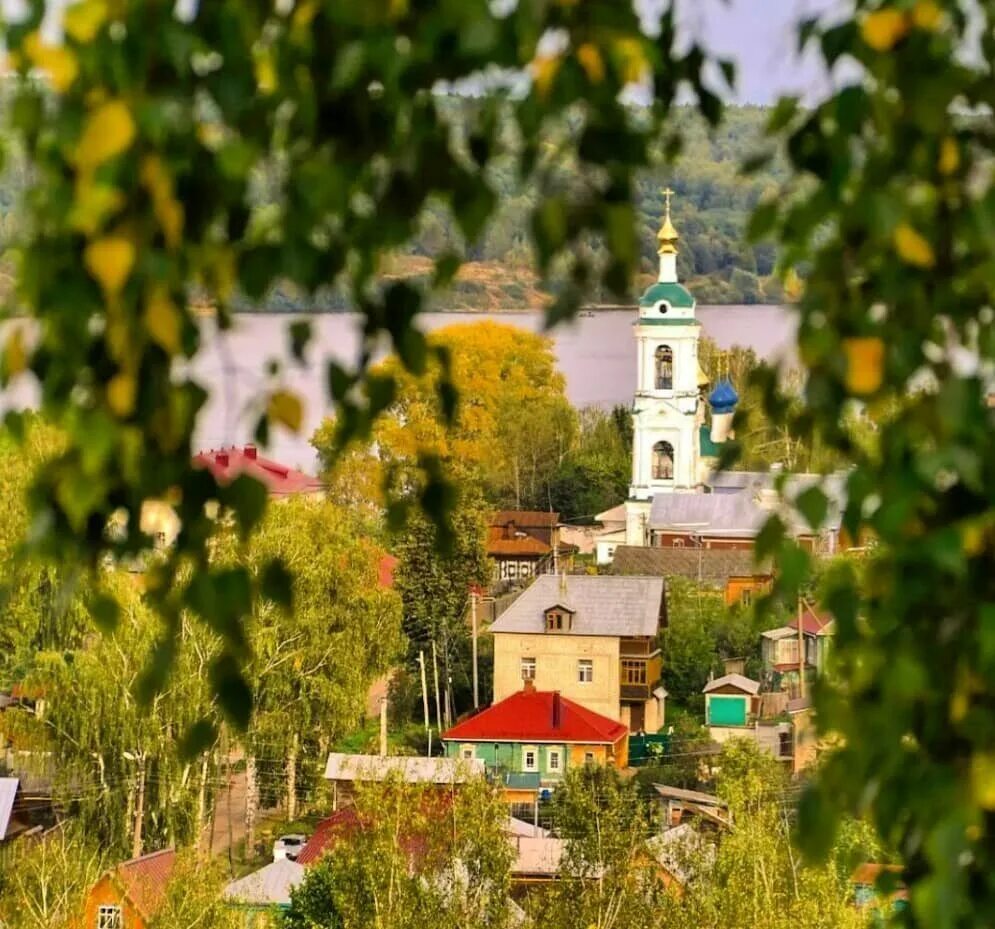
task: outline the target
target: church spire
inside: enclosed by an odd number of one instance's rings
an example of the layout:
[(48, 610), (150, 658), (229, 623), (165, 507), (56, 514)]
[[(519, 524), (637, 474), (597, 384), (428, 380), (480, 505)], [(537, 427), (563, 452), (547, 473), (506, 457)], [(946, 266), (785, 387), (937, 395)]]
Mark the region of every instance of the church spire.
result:
[(666, 283), (674, 283), (678, 282), (676, 262), (678, 233), (671, 220), (671, 198), (674, 192), (671, 188), (667, 187), (662, 192), (665, 199), (665, 212), (663, 222), (657, 236), (659, 245), (658, 252), (660, 256), (660, 271), (658, 281)]

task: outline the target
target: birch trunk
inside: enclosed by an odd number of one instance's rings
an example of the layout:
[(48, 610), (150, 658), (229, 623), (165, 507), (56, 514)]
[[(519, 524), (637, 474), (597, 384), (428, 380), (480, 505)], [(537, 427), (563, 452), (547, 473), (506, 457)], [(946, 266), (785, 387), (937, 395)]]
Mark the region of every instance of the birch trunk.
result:
[(142, 755), (139, 760), (138, 771), (137, 798), (135, 812), (135, 823), (133, 839), (132, 858), (141, 857), (143, 844), (143, 827), (146, 773), (145, 775), (145, 759)]
[(299, 748), (299, 739), (297, 733), (294, 733), (287, 755), (286, 762), (287, 786), (287, 814), (288, 820), (292, 821), (296, 819), (297, 813), (296, 779), (296, 765)]
[(197, 846), (198, 850), (202, 850), (205, 838), (206, 824), (206, 792), (209, 761), (209, 756), (205, 753), (202, 760), (198, 793), (195, 832)]
[(257, 769), (257, 762), (254, 754), (250, 752), (246, 757), (246, 794), (245, 815), (246, 837), (246, 853), (251, 856), (254, 851), (256, 834), (255, 834), (258, 804)]

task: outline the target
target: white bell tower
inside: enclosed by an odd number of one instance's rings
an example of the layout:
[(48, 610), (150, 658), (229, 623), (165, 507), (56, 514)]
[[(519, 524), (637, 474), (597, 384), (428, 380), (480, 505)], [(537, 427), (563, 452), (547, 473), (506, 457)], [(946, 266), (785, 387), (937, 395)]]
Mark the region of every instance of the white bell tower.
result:
[(658, 235), (660, 265), (658, 281), (650, 286), (639, 300), (639, 316), (635, 326), (637, 349), (637, 385), (633, 409), (634, 436), (632, 481), (626, 506), (626, 545), (643, 545), (649, 542), (648, 524), (651, 501), (656, 494), (699, 491), (700, 428), (704, 420), (698, 352), (700, 324), (695, 317), (696, 300), (678, 281), (676, 261), (678, 234), (671, 220), (670, 203), (673, 190), (665, 189), (665, 217)]

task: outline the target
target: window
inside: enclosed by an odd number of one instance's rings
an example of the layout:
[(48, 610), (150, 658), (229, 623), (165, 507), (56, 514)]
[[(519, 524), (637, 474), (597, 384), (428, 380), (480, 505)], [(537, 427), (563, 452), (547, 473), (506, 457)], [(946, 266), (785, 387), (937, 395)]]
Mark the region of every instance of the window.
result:
[(560, 609), (551, 609), (546, 611), (546, 627), (547, 631), (569, 631), (571, 624), (571, 614), (567, 611)]
[(97, 918), (96, 929), (122, 929), (123, 925), (121, 907), (117, 905), (99, 905), (97, 913)]
[(462, 759), (467, 760), (473, 760), (475, 757), (475, 747), (471, 744), (466, 745), (462, 745), (460, 750)]
[(671, 348), (666, 345), (660, 345), (655, 352), (656, 390), (673, 390), (673, 353)]
[(676, 536), (672, 541), (672, 547), (677, 548), (681, 548), (685, 547), (685, 540)]
[(521, 675), (522, 681), (534, 681), (536, 673), (536, 659), (533, 657), (522, 657), (520, 663)]
[(646, 663), (641, 660), (637, 660), (623, 659), (621, 663), (622, 667), (622, 684), (643, 685), (647, 684), (646, 675)]
[(595, 760), (594, 752), (585, 752), (584, 759), (585, 764), (593, 764)]
[(653, 480), (672, 480), (674, 476), (674, 447), (668, 442), (662, 441), (653, 445), (652, 472)]
[(533, 747), (527, 747), (523, 749), (523, 770), (527, 772), (533, 772), (538, 770), (537, 755), (537, 750)]
[(753, 602), (753, 590), (750, 588), (746, 588), (741, 591), (739, 599), (741, 604), (745, 606), (750, 606)]
[(548, 749), (548, 770), (551, 772), (557, 772), (561, 771), (561, 753), (559, 749)]
[(578, 681), (581, 683), (589, 683), (593, 682), (593, 660), (589, 659), (582, 659), (578, 661)]

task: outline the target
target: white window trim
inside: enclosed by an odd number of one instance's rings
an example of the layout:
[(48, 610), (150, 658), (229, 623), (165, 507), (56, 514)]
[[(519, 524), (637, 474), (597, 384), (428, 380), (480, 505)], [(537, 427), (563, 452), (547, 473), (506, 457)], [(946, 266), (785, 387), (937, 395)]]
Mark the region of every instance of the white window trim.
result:
[[(562, 750), (558, 748), (549, 748), (547, 751), (547, 767), (548, 771), (553, 772), (562, 773), (562, 767), (563, 757)], [(556, 764), (554, 767), (553, 760), (554, 756), (556, 760)]]
[[(539, 757), (537, 748), (535, 746), (527, 745), (522, 747), (522, 770), (529, 773), (538, 772), (539, 768)], [(528, 753), (532, 753), (534, 761), (533, 765), (529, 767), (528, 760)]]
[[(592, 659), (578, 659), (577, 670), (577, 675), (578, 683), (583, 684), (589, 684), (593, 683), (593, 678), (594, 664)], [(584, 677), (582, 672), (586, 670), (590, 671), (590, 677)]]
[(475, 759), (475, 745), (468, 743), (460, 745), (460, 758), (463, 760), (471, 760)]
[[(530, 680), (534, 681), (536, 676), (537, 668), (537, 660), (535, 657), (527, 656), (520, 657), (520, 674), (523, 681)], [(526, 662), (530, 666), (531, 674), (530, 676), (526, 676)]]

